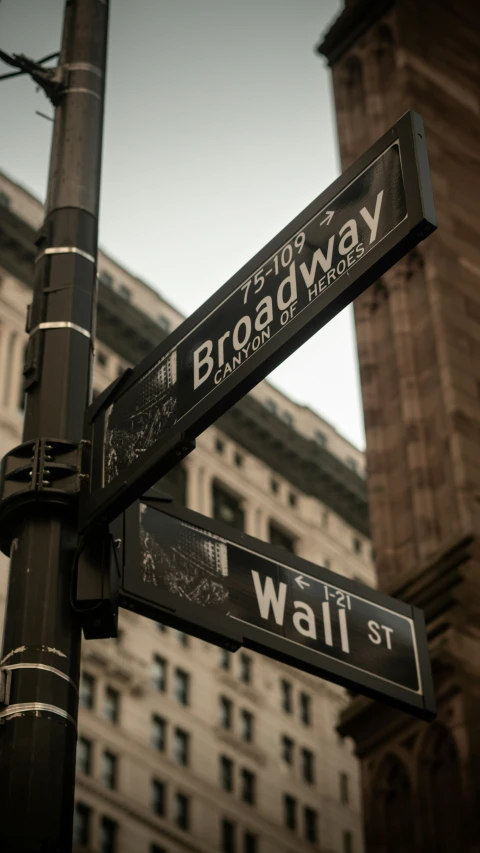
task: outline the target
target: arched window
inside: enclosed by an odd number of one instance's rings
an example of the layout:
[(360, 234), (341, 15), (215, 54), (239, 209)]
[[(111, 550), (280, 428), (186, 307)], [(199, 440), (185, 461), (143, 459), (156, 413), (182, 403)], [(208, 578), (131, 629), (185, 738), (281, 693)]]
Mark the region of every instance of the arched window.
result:
[(397, 87), (395, 86), (396, 76), (396, 65), (394, 37), (391, 28), (384, 24), (377, 28), (374, 52), (376, 63), (376, 71), (378, 90), (381, 98), (383, 119), (388, 127), (397, 117), (399, 107), (397, 101)]
[(347, 61), (345, 68), (346, 75), (345, 84), (347, 98), (346, 103), (347, 109), (353, 125), (358, 120), (365, 123), (365, 94), (362, 63), (357, 56), (351, 56)]
[(384, 24), (378, 27), (376, 34), (376, 55), (382, 88), (387, 88), (391, 85), (392, 79), (395, 69), (395, 46), (393, 34), (391, 28)]
[(409, 777), (405, 766), (396, 756), (390, 755), (385, 761), (377, 777), (377, 781), (373, 790), (373, 808), (368, 829), (370, 848), (378, 853), (416, 853), (415, 840), (412, 790)]
[(453, 850), (457, 853), (464, 853), (468, 849), (466, 824), (465, 803), (457, 748), (452, 734), (443, 726), (436, 724), (431, 730), (423, 748), (420, 758), (420, 789), (423, 800), (423, 814), (422, 825), (424, 829), (424, 850), (435, 850), (435, 853), (449, 853)]
[(387, 853), (404, 853), (415, 849), (413, 821), (413, 807), (411, 785), (404, 765), (397, 759), (391, 759), (385, 782), (385, 798), (384, 802), (385, 816), (385, 821), (387, 829), (387, 842), (386, 849)]

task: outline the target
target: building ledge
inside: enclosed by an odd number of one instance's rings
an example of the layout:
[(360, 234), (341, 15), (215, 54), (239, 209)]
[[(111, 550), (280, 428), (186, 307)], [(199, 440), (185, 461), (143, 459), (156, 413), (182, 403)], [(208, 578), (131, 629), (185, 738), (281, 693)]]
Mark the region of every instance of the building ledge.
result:
[(149, 684), (149, 674), (146, 662), (128, 649), (112, 640), (90, 640), (82, 646), (82, 663), (91, 664), (103, 670), (106, 676), (113, 681), (120, 687), (129, 689), (133, 695), (142, 695)]
[(216, 426), (237, 443), (278, 471), (293, 485), (305, 494), (315, 497), (341, 516), (353, 527), (368, 537), (369, 527), (366, 481), (328, 450), (298, 433), (273, 414), (259, 401), (252, 396), (247, 396), (216, 421)]

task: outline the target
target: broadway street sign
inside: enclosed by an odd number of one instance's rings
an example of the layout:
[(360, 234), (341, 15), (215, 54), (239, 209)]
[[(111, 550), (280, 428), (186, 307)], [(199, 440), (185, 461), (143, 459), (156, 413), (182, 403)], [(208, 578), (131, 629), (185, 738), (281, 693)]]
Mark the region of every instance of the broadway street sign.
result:
[(120, 586), (119, 604), (143, 615), (231, 649), (245, 646), (351, 689), (382, 700), (429, 720), (436, 716), (425, 626), (422, 611), (246, 535), (177, 505), (143, 499), (124, 513), (123, 549), (119, 550)]
[(423, 126), (420, 116), (410, 112), (281, 232), (243, 268), (119, 383), (111, 386), (87, 411), (86, 436), (93, 443), (89, 493), (82, 502), (82, 525), (100, 517), (108, 521), (148, 489), (194, 446), (194, 439), (278, 365), (436, 227)]

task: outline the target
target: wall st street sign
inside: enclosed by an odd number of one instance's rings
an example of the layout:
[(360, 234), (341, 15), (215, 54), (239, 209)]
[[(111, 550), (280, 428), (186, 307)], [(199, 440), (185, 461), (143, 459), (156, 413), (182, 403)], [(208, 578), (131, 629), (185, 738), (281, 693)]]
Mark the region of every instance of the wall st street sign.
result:
[(123, 606), (231, 649), (245, 646), (352, 689), (383, 700), (426, 719), (434, 718), (435, 710), (424, 619), (421, 611), (378, 592), (172, 503), (142, 499), (124, 513), (123, 549), (119, 552), (120, 568), (119, 603)]
[(157, 481), (190, 449), (199, 434), (436, 227), (423, 127), (420, 117), (410, 111), (396, 125), (132, 371), (118, 385), (112, 386), (87, 410), (86, 438), (92, 441), (91, 491), (82, 506), (82, 525), (100, 517), (108, 521)]

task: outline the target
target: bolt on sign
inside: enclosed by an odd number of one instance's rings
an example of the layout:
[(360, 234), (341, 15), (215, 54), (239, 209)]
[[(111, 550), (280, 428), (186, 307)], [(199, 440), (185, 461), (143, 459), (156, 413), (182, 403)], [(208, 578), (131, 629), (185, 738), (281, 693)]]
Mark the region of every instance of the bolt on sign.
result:
[(319, 676), (392, 704), (426, 719), (433, 719), (435, 711), (425, 626), (422, 611), (360, 584), (172, 503), (145, 499), (132, 505), (124, 514), (124, 531), (120, 562), (119, 604), (127, 608), (233, 650), (245, 646)]
[(113, 385), (87, 410), (86, 435), (92, 442), (91, 490), (82, 503), (82, 525), (99, 517), (110, 520), (151, 486), (194, 446), (194, 439), (270, 372), (436, 227), (423, 126), (420, 116), (410, 111), (354, 164), (131, 372), (119, 384)]

